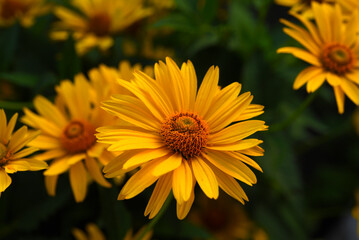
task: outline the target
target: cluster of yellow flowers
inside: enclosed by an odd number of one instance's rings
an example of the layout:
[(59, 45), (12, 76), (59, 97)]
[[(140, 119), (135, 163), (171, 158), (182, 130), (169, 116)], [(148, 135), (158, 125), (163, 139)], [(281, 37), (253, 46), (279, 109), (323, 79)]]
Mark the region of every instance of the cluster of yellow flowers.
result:
[[(47, 192), (54, 196), (58, 178), (62, 173), (69, 172), (70, 183), (76, 202), (82, 202), (86, 195), (87, 186), (92, 179), (102, 186), (107, 187), (112, 186), (101, 174), (102, 165), (105, 177), (110, 178), (121, 176), (127, 172), (138, 169), (128, 180), (119, 194), (118, 199), (130, 199), (157, 182), (144, 214), (152, 218), (158, 213), (171, 191), (177, 202), (177, 215), (179, 219), (186, 218), (194, 200), (194, 189), (196, 182), (209, 198), (218, 199), (219, 188), (242, 203), (248, 198), (236, 179), (250, 185), (256, 183), (256, 177), (248, 165), (262, 172), (258, 164), (247, 156), (261, 156), (264, 150), (258, 146), (262, 141), (247, 137), (258, 131), (263, 131), (268, 128), (262, 120), (247, 120), (263, 113), (263, 106), (250, 103), (254, 97), (248, 92), (240, 95), (241, 85), (235, 82), (222, 89), (218, 86), (219, 76), (219, 67), (210, 67), (198, 90), (196, 73), (191, 61), (182, 64), (180, 69), (172, 59), (167, 58), (165, 62), (156, 63), (154, 68), (148, 67), (142, 68), (138, 65), (131, 67), (128, 62), (121, 62), (118, 69), (103, 65), (88, 72), (88, 78), (82, 74), (75, 75), (74, 82), (63, 80), (56, 88), (57, 95), (53, 103), (42, 96), (38, 96), (33, 100), (37, 114), (25, 107), (22, 122), (36, 130), (27, 134), (27, 127), (22, 127), (15, 135), (11, 134), (16, 118), (12, 119), (3, 134), (1, 158), (2, 178), (9, 179), (7, 173), (23, 170), (36, 170), (47, 168), (46, 160), (51, 162), (44, 173)], [(30, 159), (19, 159), (37, 150), (43, 151)], [(4, 191), (10, 182), (7, 180), (0, 191)], [(1, 124), (7, 123), (2, 111)], [(26, 143), (30, 148), (18, 152)]]
[(310, 66), (300, 72), (294, 82), (293, 88), (297, 89), (307, 83), (307, 93), (315, 92), (326, 80), (332, 88), (333, 87), (339, 113), (344, 113), (344, 101), (346, 96), (357, 105), (359, 105), (359, 42), (358, 37), (359, 27), (359, 1), (347, 0), (337, 1), (331, 0), (316, 2), (318, 1), (288, 0), (277, 0), (277, 3), (286, 6), (291, 6), (290, 13), (300, 21), (306, 28), (301, 27), (282, 18), (281, 22), (286, 25), (284, 32), (300, 43), (305, 49), (294, 47), (285, 47), (278, 49), (278, 53), (289, 53), (298, 58), (310, 64)]

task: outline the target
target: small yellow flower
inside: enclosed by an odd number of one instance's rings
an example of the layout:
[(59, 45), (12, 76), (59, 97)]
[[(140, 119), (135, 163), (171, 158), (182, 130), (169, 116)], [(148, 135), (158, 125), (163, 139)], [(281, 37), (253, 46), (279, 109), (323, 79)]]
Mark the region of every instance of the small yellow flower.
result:
[(111, 187), (110, 183), (105, 180), (101, 172), (100, 168), (113, 158), (113, 155), (105, 149), (107, 145), (96, 142), (95, 129), (106, 124), (112, 124), (113, 118), (107, 116), (99, 106), (99, 101), (103, 99), (99, 95), (103, 89), (95, 89), (81, 73), (75, 77), (74, 84), (68, 80), (63, 81), (56, 87), (57, 95), (54, 104), (40, 95), (34, 99), (34, 104), (38, 114), (34, 113), (28, 109), (24, 109), (25, 115), (21, 121), (34, 128), (42, 130), (42, 133), (29, 145), (39, 148), (45, 152), (36, 156), (41, 160), (52, 160), (48, 170), (44, 171), (46, 188), (49, 194), (54, 197), (58, 176), (63, 173), (69, 171), (70, 182), (75, 199), (78, 202), (83, 201), (86, 195), (88, 180), (88, 174), (99, 184), (105, 187)]
[(226, 193), (243, 203), (248, 198), (235, 178), (249, 185), (256, 183), (256, 177), (247, 164), (261, 171), (259, 165), (248, 156), (259, 156), (263, 154), (263, 149), (258, 146), (262, 141), (253, 138), (243, 139), (256, 132), (268, 129), (263, 121), (249, 119), (263, 113), (263, 106), (251, 104), (253, 96), (248, 92), (238, 96), (242, 86), (238, 83), (234, 83), (222, 89), (218, 88), (219, 72), (218, 67), (210, 67), (197, 93), (197, 79), (194, 67), (190, 61), (183, 64), (180, 70), (171, 58), (166, 58), (166, 64), (160, 61), (155, 67), (155, 80), (138, 70), (134, 74), (135, 78), (130, 82), (123, 80), (118, 81), (120, 85), (128, 90), (133, 95), (114, 95), (111, 100), (104, 102), (103, 108), (112, 114), (122, 119), (125, 123), (114, 126), (106, 126), (98, 129), (98, 136), (99, 142), (110, 144), (109, 151), (123, 151), (120, 155), (105, 166), (104, 171), (107, 177), (114, 177), (137, 168), (142, 167), (127, 182), (121, 190), (118, 199), (129, 199), (137, 195), (157, 181), (157, 182), (144, 214), (152, 218), (158, 213), (171, 190), (177, 202), (177, 215), (179, 219), (183, 219), (191, 208), (194, 198), (194, 188), (197, 182), (207, 197), (217, 199), (220, 186)]
[(312, 3), (316, 25), (299, 15), (293, 14), (296, 17), (304, 24), (307, 30), (283, 19), (281, 21), (289, 28), (284, 28), (284, 32), (299, 42), (305, 49), (294, 47), (285, 47), (278, 49), (277, 53), (289, 53), (311, 65), (300, 72), (294, 82), (293, 89), (297, 89), (307, 83), (307, 92), (314, 92), (326, 81), (333, 87), (338, 108), (339, 113), (344, 113), (344, 103), (345, 95), (349, 97), (356, 105), (359, 105), (359, 50), (358, 37), (356, 32), (358, 16), (358, 11), (355, 11), (353, 15), (344, 24), (342, 12), (338, 5), (334, 6), (324, 4)]
[(316, 2), (330, 4), (334, 5), (335, 4), (339, 4), (344, 12), (349, 14), (350, 13), (354, 10), (359, 7), (359, 1), (353, 0), (275, 0), (276, 3), (283, 6), (290, 7), (290, 12), (299, 14), (305, 18), (313, 18), (314, 16), (313, 10), (311, 6), (312, 2)]
[(219, 240), (235, 239), (242, 240), (246, 239), (261, 240), (267, 240), (269, 239), (264, 230), (260, 228), (250, 219), (243, 206), (239, 205), (234, 201), (226, 196), (222, 197), (222, 196), (216, 201), (206, 198), (201, 194), (197, 202), (196, 208), (192, 210), (189, 216), (189, 221), (206, 229)]
[(33, 132), (29, 132), (26, 126), (24, 126), (19, 129), (14, 133), (13, 132), (17, 119), (17, 114), (13, 115), (8, 124), (7, 119), (4, 110), (0, 108), (0, 195), (8, 188), (12, 181), (9, 175), (18, 171), (36, 171), (41, 170), (46, 168), (47, 166), (46, 162), (38, 160), (32, 158), (28, 158), (28, 156), (38, 150), (37, 148), (33, 147), (24, 148), (25, 144), (26, 145), (39, 135), (41, 133), (39, 131)]
[(76, 41), (76, 50), (81, 55), (85, 53), (92, 48), (97, 46), (102, 50), (106, 50), (113, 45), (113, 41), (112, 36), (122, 31), (151, 13), (150, 9), (143, 7), (143, 0), (134, 0), (130, 1), (124, 0), (99, 0), (95, 1), (87, 0), (72, 0), (71, 3), (81, 13), (59, 6), (55, 8), (55, 14), (61, 20), (55, 24), (51, 36), (53, 40), (64, 40), (68, 38), (71, 33)]
[(0, 26), (8, 26), (13, 24), (18, 20), (22, 26), (27, 27), (32, 26), (36, 17), (44, 14), (49, 11), (49, 6), (45, 4), (45, 0), (0, 0)]
[(97, 225), (93, 223), (90, 223), (86, 225), (86, 230), (87, 234), (83, 231), (81, 229), (75, 228), (72, 231), (72, 233), (75, 239), (78, 240), (104, 240), (106, 239), (104, 235)]
[[(105, 240), (106, 238), (105, 236), (95, 223), (90, 223), (86, 225), (86, 230), (87, 234), (83, 231), (81, 229), (75, 228), (71, 231), (73, 235), (76, 240)], [(133, 234), (133, 230), (131, 229), (127, 232), (123, 240), (137, 240), (140, 235), (145, 228), (147, 226), (143, 226), (134, 236)], [(154, 231), (149, 231), (143, 236), (142, 240), (150, 240), (152, 236), (153, 232)]]

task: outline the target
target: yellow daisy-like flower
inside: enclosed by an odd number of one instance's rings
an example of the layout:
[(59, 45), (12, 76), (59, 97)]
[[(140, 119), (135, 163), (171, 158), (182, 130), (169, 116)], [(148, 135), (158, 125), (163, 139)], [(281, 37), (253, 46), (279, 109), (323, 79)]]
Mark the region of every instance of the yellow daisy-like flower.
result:
[(0, 0), (0, 26), (8, 26), (13, 24), (18, 20), (22, 26), (27, 27), (32, 26), (36, 17), (44, 14), (49, 11), (49, 6), (46, 5), (44, 0)]
[(78, 13), (72, 10), (59, 6), (55, 8), (55, 14), (61, 20), (55, 24), (54, 29), (51, 35), (52, 39), (57, 40), (64, 40), (68, 38), (69, 34), (73, 33), (73, 37), (77, 42), (76, 47), (77, 52), (81, 55), (85, 53), (90, 49), (96, 46), (105, 51), (113, 45), (113, 41), (112, 36), (122, 31), (141, 19), (149, 15), (151, 12), (148, 8), (144, 8), (142, 0), (134, 0), (130, 1), (124, 0), (72, 0), (71, 2), (73, 6), (77, 8), (81, 13)]
[(0, 195), (8, 188), (12, 181), (9, 175), (18, 171), (36, 171), (41, 170), (46, 168), (47, 166), (46, 162), (38, 160), (32, 158), (28, 158), (29, 155), (37, 151), (37, 148), (31, 147), (23, 148), (41, 133), (39, 131), (33, 132), (29, 132), (26, 126), (22, 127), (13, 133), (14, 128), (17, 120), (17, 114), (13, 115), (8, 124), (6, 115), (3, 109), (0, 109)]
[(97, 129), (99, 142), (110, 144), (109, 151), (124, 151), (117, 158), (107, 164), (104, 169), (107, 177), (114, 177), (125, 172), (141, 167), (127, 182), (121, 190), (118, 199), (129, 199), (137, 195), (157, 181), (157, 182), (144, 214), (152, 218), (158, 213), (171, 190), (177, 202), (177, 215), (179, 219), (183, 219), (189, 211), (194, 199), (194, 188), (197, 182), (205, 194), (210, 198), (217, 199), (220, 186), (226, 193), (243, 203), (248, 198), (235, 178), (249, 185), (256, 183), (256, 177), (247, 164), (261, 171), (259, 165), (246, 155), (257, 156), (263, 155), (263, 149), (258, 146), (262, 141), (253, 138), (243, 139), (258, 131), (262, 131), (268, 129), (263, 121), (255, 120), (243, 121), (263, 113), (263, 106), (250, 104), (253, 98), (249, 92), (240, 95), (241, 85), (235, 82), (222, 89), (218, 88), (219, 72), (218, 67), (210, 67), (197, 93), (197, 79), (194, 67), (190, 61), (183, 63), (181, 69), (168, 57), (164, 63), (155, 64), (155, 80), (138, 70), (134, 74), (135, 78), (130, 82), (119, 79), (119, 84), (134, 95), (114, 95), (112, 99), (103, 103), (104, 109), (129, 123), (112, 126), (107, 126)]
[(359, 50), (358, 37), (356, 32), (358, 17), (357, 11), (349, 18), (347, 23), (343, 23), (343, 17), (342, 12), (338, 5), (332, 6), (325, 4), (312, 3), (316, 25), (299, 15), (294, 14), (305, 26), (307, 30), (281, 18), (281, 22), (289, 28), (284, 28), (284, 32), (296, 40), (306, 48), (305, 50), (297, 47), (285, 47), (278, 49), (277, 53), (290, 53), (296, 57), (311, 64), (311, 65), (298, 74), (293, 85), (294, 89), (297, 89), (307, 83), (307, 92), (314, 92), (326, 81), (333, 87), (338, 108), (339, 113), (344, 113), (345, 94), (357, 105), (359, 105)]
[(93, 223), (90, 223), (86, 225), (86, 230), (87, 234), (83, 231), (81, 229), (75, 228), (72, 231), (72, 233), (75, 239), (78, 240), (104, 240), (106, 239), (104, 235), (97, 225)]
[[(80, 229), (76, 228), (73, 229), (72, 232), (73, 235), (76, 240), (105, 240), (106, 238), (102, 231), (101, 230), (97, 225), (93, 223), (90, 223), (86, 225), (86, 233)], [(138, 238), (144, 230), (146, 226), (143, 226), (134, 236), (133, 234), (133, 230), (131, 229), (127, 232), (123, 240), (137, 240)], [(140, 239), (143, 240), (150, 240), (153, 234), (153, 231), (149, 231)]]
[(299, 14), (306, 18), (312, 18), (314, 17), (313, 12), (311, 5), (312, 2), (316, 2), (330, 4), (339, 4), (342, 8), (345, 13), (349, 13), (353, 11), (355, 9), (359, 7), (359, 1), (355, 0), (275, 0), (276, 3), (283, 6), (290, 7), (290, 12)]
[(234, 200), (226, 196), (220, 196), (217, 201), (203, 197), (202, 193), (198, 199), (198, 203), (195, 208), (191, 212), (188, 217), (190, 221), (206, 229), (214, 235), (216, 240), (225, 240), (232, 239), (243, 240), (247, 239), (258, 240), (268, 240), (269, 238), (264, 230), (257, 226), (257, 224), (250, 219), (243, 206), (238, 205)]
[(105, 150), (107, 145), (96, 142), (95, 129), (101, 126), (112, 123), (113, 118), (109, 118), (99, 106), (99, 100), (103, 100), (98, 95), (97, 91), (103, 91), (100, 89), (94, 89), (83, 75), (79, 74), (75, 78), (73, 83), (68, 80), (63, 81), (56, 87), (57, 97), (54, 104), (40, 95), (34, 99), (34, 104), (35, 108), (39, 114), (34, 113), (28, 109), (24, 109), (25, 115), (21, 121), (34, 128), (42, 130), (42, 132), (30, 145), (46, 151), (36, 157), (41, 160), (53, 160), (50, 165), (48, 170), (44, 171), (46, 188), (49, 194), (54, 197), (58, 176), (63, 173), (69, 171), (70, 182), (75, 199), (78, 202), (83, 201), (86, 195), (88, 180), (88, 173), (99, 184), (105, 187), (111, 187), (110, 183), (105, 180), (101, 172), (99, 162), (104, 165), (113, 158), (113, 154)]

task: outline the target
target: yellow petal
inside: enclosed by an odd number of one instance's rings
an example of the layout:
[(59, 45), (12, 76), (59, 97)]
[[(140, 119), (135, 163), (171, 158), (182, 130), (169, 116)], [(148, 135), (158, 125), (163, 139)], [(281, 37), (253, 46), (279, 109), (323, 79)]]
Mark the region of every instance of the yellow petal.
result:
[(186, 217), (190, 210), (194, 200), (194, 193), (193, 190), (188, 201), (184, 202), (181, 204), (177, 203), (176, 207), (177, 215), (177, 216), (179, 220), (183, 220)]
[(4, 171), (5, 170), (0, 169), (0, 193), (5, 191), (6, 189), (7, 188), (8, 188), (12, 181), (8, 174)]
[(195, 112), (197, 112), (202, 116), (206, 115), (206, 114), (208, 110), (211, 105), (212, 101), (217, 89), (218, 89), (219, 73), (219, 68), (217, 67), (212, 66), (207, 72), (198, 91), (198, 92), (195, 103), (195, 109), (194, 107)]
[(228, 175), (217, 168), (216, 167), (212, 167), (212, 169), (217, 177), (218, 183), (221, 189), (227, 193), (229, 195), (237, 200), (243, 204), (245, 204), (244, 203), (243, 199), (247, 201), (248, 201), (248, 198), (242, 188), (234, 178)]
[(218, 187), (218, 183), (215, 175), (212, 170), (204, 161), (205, 160), (195, 157), (191, 159), (191, 162), (193, 173), (199, 185), (205, 194), (210, 198), (217, 199), (219, 194)]
[(284, 47), (277, 50), (277, 53), (289, 53), (298, 58), (306, 62), (315, 66), (321, 66), (321, 64), (318, 58), (318, 57), (307, 51), (299, 48), (293, 47)]
[(52, 162), (49, 167), (44, 173), (45, 176), (49, 176), (58, 175), (68, 170), (70, 166), (67, 161), (68, 159), (68, 157), (66, 156), (60, 159), (57, 159)]
[(334, 87), (333, 87), (335, 95), (337, 105), (338, 109), (338, 112), (341, 114), (345, 113), (344, 112), (344, 106), (345, 98), (344, 93), (340, 86), (336, 86)]
[(99, 184), (105, 187), (111, 187), (111, 184), (107, 181), (104, 178), (101, 172), (99, 164), (96, 162), (94, 158), (87, 156), (85, 158), (85, 164), (87, 169), (94, 180)]
[(77, 202), (82, 202), (84, 199), (86, 195), (87, 189), (87, 173), (84, 166), (82, 162), (77, 162), (77, 163), (71, 166), (69, 172), (70, 182), (73, 194), (74, 194), (75, 200)]
[(59, 175), (56, 175), (52, 176), (45, 176), (45, 185), (47, 192), (50, 196), (55, 196), (56, 191), (56, 187), (58, 178)]
[(153, 159), (156, 159), (165, 155), (169, 153), (170, 151), (167, 149), (169, 148), (159, 148), (157, 149), (143, 150), (134, 156), (128, 159), (124, 165), (123, 166), (124, 169), (126, 169), (145, 163)]
[(175, 154), (169, 155), (164, 156), (156, 160), (157, 162), (156, 166), (153, 170), (152, 174), (157, 177), (161, 176), (161, 175), (165, 174), (174, 170), (180, 166), (182, 162), (182, 157), (180, 154), (176, 153)]
[(314, 92), (324, 83), (326, 78), (326, 76), (325, 72), (314, 77), (308, 81), (307, 86), (307, 92), (310, 93)]
[(358, 86), (353, 83), (352, 82), (347, 80), (343, 80), (340, 86), (341, 86), (341, 88), (348, 97), (357, 105), (359, 105), (359, 90)]
[(245, 139), (243, 140), (238, 141), (228, 144), (214, 144), (206, 146), (207, 149), (215, 150), (228, 151), (238, 151), (256, 146), (263, 142), (263, 141), (256, 139)]
[(150, 199), (145, 210), (144, 216), (145, 215), (146, 217), (149, 213), (150, 214), (149, 218), (151, 219), (156, 216), (159, 211), (163, 205), (169, 194), (171, 190), (172, 184), (172, 174), (171, 172), (162, 176), (161, 176), (157, 182)]
[(39, 96), (35, 97), (34, 102), (35, 107), (39, 114), (40, 114), (46, 118), (46, 119), (50, 120), (61, 128), (65, 127), (66, 123), (67, 125), (67, 121), (66, 119), (60, 110), (52, 103), (48, 100), (42, 96)]
[(216, 151), (209, 151), (206, 157), (210, 163), (225, 173), (251, 186), (257, 181), (255, 174), (244, 164), (238, 159), (235, 157), (228, 154), (224, 152)]
[(323, 72), (322, 68), (310, 66), (301, 71), (297, 76), (294, 82), (293, 87), (296, 91), (298, 89), (314, 77), (318, 76), (318, 75), (323, 73)]
[(178, 203), (181, 204), (189, 200), (193, 187), (193, 182), (194, 180), (192, 176), (192, 171), (187, 161), (188, 160), (182, 160), (182, 164), (176, 169), (173, 172), (172, 184), (172, 188), (173, 194)]

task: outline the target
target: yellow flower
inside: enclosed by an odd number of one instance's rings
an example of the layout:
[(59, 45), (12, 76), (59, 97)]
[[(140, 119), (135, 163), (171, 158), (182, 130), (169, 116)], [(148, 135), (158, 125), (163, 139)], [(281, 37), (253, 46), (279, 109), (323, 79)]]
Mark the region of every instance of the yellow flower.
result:
[(172, 189), (174, 196), (177, 201), (177, 215), (179, 219), (183, 219), (189, 211), (194, 199), (194, 188), (197, 181), (207, 197), (217, 199), (220, 187), (228, 194), (243, 203), (248, 198), (235, 178), (249, 185), (256, 183), (256, 177), (247, 164), (261, 171), (260, 166), (246, 155), (259, 156), (263, 154), (263, 149), (258, 146), (262, 141), (253, 138), (243, 139), (254, 133), (267, 129), (263, 121), (255, 120), (243, 121), (263, 113), (263, 106), (250, 104), (253, 98), (249, 92), (238, 96), (242, 86), (238, 83), (234, 83), (222, 89), (218, 88), (219, 72), (218, 67), (211, 67), (207, 73), (197, 93), (197, 79), (194, 67), (190, 61), (183, 64), (180, 70), (171, 58), (167, 58), (166, 63), (155, 64), (155, 80), (140, 71), (134, 73), (135, 78), (131, 82), (119, 80), (120, 85), (129, 91), (134, 95), (114, 95), (112, 99), (103, 103), (104, 109), (131, 124), (119, 124), (115, 126), (106, 126), (98, 129), (98, 136), (99, 142), (110, 144), (109, 151), (124, 151), (117, 158), (107, 164), (104, 169), (107, 177), (114, 177), (125, 172), (141, 167), (127, 182), (121, 190), (118, 199), (129, 199), (137, 195), (157, 181), (156, 186), (145, 211), (145, 215), (153, 218), (158, 212)]
[(89, 234), (87, 234), (83, 231), (81, 229), (75, 228), (72, 231), (72, 233), (75, 239), (78, 240), (104, 240), (106, 239), (104, 235), (97, 225), (93, 223), (90, 223), (86, 225), (86, 232)]
[(201, 194), (195, 209), (193, 209), (189, 215), (189, 221), (190, 221), (206, 229), (214, 235), (216, 239), (220, 240), (235, 239), (242, 240), (246, 239), (261, 240), (267, 240), (269, 239), (264, 230), (260, 228), (250, 219), (245, 210), (244, 207), (239, 205), (231, 199), (227, 197), (219, 197), (217, 201), (206, 198)]
[(34, 20), (37, 16), (42, 15), (49, 11), (49, 7), (45, 4), (44, 0), (0, 0), (0, 26), (8, 26), (14, 24), (18, 20), (22, 26), (28, 27), (33, 26)]
[[(86, 230), (87, 234), (83, 231), (77, 228), (73, 228), (72, 233), (73, 235), (76, 240), (105, 240), (106, 238), (105, 236), (95, 223), (90, 223), (86, 225)], [(147, 226), (143, 226), (133, 237), (133, 230), (131, 229), (127, 232), (123, 240), (133, 240), (137, 239), (145, 228)], [(152, 236), (153, 232), (154, 231), (149, 231), (143, 236), (142, 240), (150, 240)]]
[(131, 25), (150, 14), (150, 9), (144, 8), (142, 0), (134, 0), (130, 1), (124, 0), (98, 0), (94, 1), (90, 0), (72, 0), (71, 3), (81, 13), (59, 6), (55, 8), (55, 14), (61, 20), (55, 24), (54, 29), (51, 35), (52, 39), (57, 40), (66, 40), (72, 32), (74, 38), (77, 42), (76, 47), (77, 52), (81, 55), (85, 53), (92, 48), (96, 46), (105, 51), (113, 45), (113, 41), (112, 36), (122, 31)]
[(97, 96), (102, 89), (94, 89), (83, 75), (81, 74), (75, 76), (74, 84), (68, 80), (63, 81), (56, 87), (57, 97), (54, 104), (40, 95), (34, 99), (34, 104), (35, 108), (39, 114), (35, 114), (28, 109), (24, 109), (25, 115), (21, 121), (34, 128), (42, 130), (42, 134), (29, 144), (46, 152), (36, 156), (41, 160), (53, 160), (50, 165), (48, 170), (44, 171), (46, 188), (49, 194), (54, 196), (58, 177), (62, 173), (69, 171), (70, 182), (75, 199), (78, 202), (83, 201), (86, 195), (88, 180), (88, 173), (99, 184), (105, 187), (110, 187), (110, 183), (105, 180), (101, 172), (99, 162), (104, 165), (113, 158), (113, 154), (105, 150), (107, 146), (104, 144), (96, 143), (95, 130), (96, 128), (105, 124), (111, 124), (113, 118), (109, 118), (99, 106), (99, 100), (103, 100)]
[(359, 105), (359, 49), (358, 38), (356, 32), (358, 16), (357, 11), (349, 18), (347, 24), (343, 23), (343, 16), (340, 8), (336, 5), (335, 7), (325, 4), (312, 3), (316, 25), (299, 15), (294, 14), (305, 26), (307, 30), (283, 19), (280, 21), (289, 27), (283, 31), (296, 40), (306, 48), (305, 50), (297, 47), (285, 47), (278, 49), (278, 53), (290, 53), (296, 57), (311, 64), (311, 65), (298, 74), (294, 82), (293, 88), (297, 89), (307, 83), (307, 92), (314, 92), (326, 81), (333, 87), (338, 108), (339, 113), (344, 113), (344, 99), (346, 94), (356, 105)]
[(33, 132), (29, 132), (26, 126), (22, 127), (13, 133), (14, 128), (17, 120), (17, 114), (13, 115), (8, 124), (6, 115), (3, 109), (0, 109), (0, 195), (8, 188), (12, 181), (9, 175), (18, 171), (36, 171), (41, 170), (46, 168), (47, 166), (46, 162), (29, 158), (27, 157), (39, 149), (32, 147), (24, 148), (25, 144), (26, 145), (39, 135), (41, 133), (39, 131)]
[(313, 11), (311, 5), (312, 2), (317, 2), (329, 4), (339, 4), (342, 8), (342, 10), (346, 13), (350, 13), (355, 9), (359, 7), (359, 1), (355, 0), (275, 0), (276, 3), (283, 6), (290, 7), (290, 12), (299, 14), (306, 18), (313, 18)]

